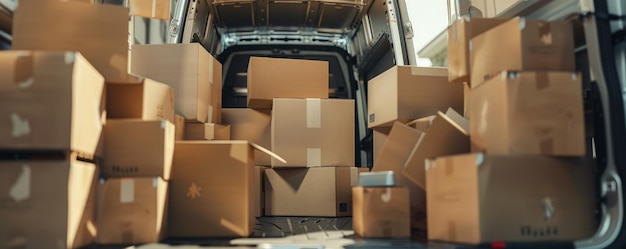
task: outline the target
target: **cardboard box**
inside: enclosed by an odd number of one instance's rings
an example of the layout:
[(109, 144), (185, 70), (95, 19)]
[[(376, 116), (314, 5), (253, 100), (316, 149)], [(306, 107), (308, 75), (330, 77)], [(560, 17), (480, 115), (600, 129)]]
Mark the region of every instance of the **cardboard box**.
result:
[(516, 242), (571, 241), (586, 239), (593, 235), (596, 230), (594, 189), (595, 167), (591, 160), (580, 158), (560, 158), (535, 155), (497, 156), (478, 153), (439, 158), (430, 162), (427, 171), (428, 239), (471, 244), (487, 243), (497, 241)]
[(471, 90), (471, 109), (470, 130), (472, 145), (475, 149), (493, 154), (537, 154), (567, 156), (582, 156), (586, 153), (581, 75), (575, 73), (567, 72), (502, 72), (498, 77), (494, 77), (480, 86)]
[(94, 65), (108, 82), (132, 82), (135, 78), (128, 74), (129, 25), (128, 23), (129, 9), (120, 6), (108, 5), (95, 5), (76, 2), (50, 1), (34, 1), (21, 1), (13, 16), (12, 48), (16, 50), (77, 51), (84, 55), (87, 60)]
[(42, 52), (20, 51), (1, 51), (0, 56), (0, 120), (0, 149), (19, 150), (56, 150), (73, 151), (92, 156), (95, 154), (101, 139), (102, 123), (105, 117), (103, 99), (104, 78), (81, 54), (73, 52)]
[(507, 21), (508, 19), (465, 18), (464, 18), (455, 20), (447, 29), (448, 37), (448, 81), (456, 83), (469, 83), (470, 79), (470, 49), (469, 44), (471, 39), (476, 36)]
[(163, 177), (166, 181), (170, 179), (175, 138), (175, 126), (167, 120), (157, 121), (125, 120), (108, 120), (104, 130), (105, 142), (105, 156), (103, 161), (102, 172), (104, 177)]
[(373, 133), (373, 160), (376, 161), (379, 157), (383, 147), (388, 137), (391, 130), (391, 127), (380, 127), (382, 128), (372, 129)]
[(130, 11), (131, 15), (133, 15), (148, 18), (152, 18), (164, 20), (170, 20), (170, 4), (171, 6), (170, 0), (154, 0), (150, 1), (144, 0), (130, 0), (129, 3)]
[(175, 140), (184, 140), (185, 138), (185, 119), (183, 116), (175, 115), (175, 124), (174, 122), (175, 128)]
[(447, 114), (439, 112), (434, 120), (432, 125), (412, 151), (404, 166), (402, 173), (408, 180), (422, 189), (426, 190), (425, 173), (425, 160), (437, 157), (466, 153), (470, 153), (469, 122), (453, 110), (449, 110)]
[(148, 45), (132, 45), (131, 72), (135, 74), (150, 78), (167, 84), (173, 87), (176, 93), (175, 100), (175, 107), (176, 113), (185, 117), (188, 121), (204, 123), (221, 123), (221, 104), (222, 70), (221, 64), (206, 51), (200, 44), (194, 43), (190, 44), (170, 44)]
[(106, 83), (106, 104), (107, 118), (112, 119), (117, 119), (136, 118), (144, 120), (159, 120), (166, 119), (174, 124), (174, 90), (167, 85), (150, 79), (144, 79), (142, 83)]
[(265, 202), (264, 180), (265, 176), (265, 172), (266, 167), (260, 166), (255, 166), (255, 181), (254, 185), (255, 191), (255, 217), (260, 217), (264, 216)]
[(352, 220), (355, 233), (362, 238), (407, 238), (411, 236), (409, 200), (409, 189), (400, 187), (359, 187), (352, 188), (353, 203), (354, 207)]
[[(222, 115), (223, 123), (231, 126), (231, 140), (246, 140), (266, 148), (271, 148), (271, 110), (240, 108), (226, 108), (222, 110)], [(264, 166), (271, 166), (271, 156), (264, 154), (257, 154), (255, 157), (255, 165)]]
[(250, 57), (247, 74), (247, 83), (248, 93), (247, 97), (248, 108), (263, 109), (272, 109), (272, 98), (328, 98), (329, 94), (329, 67), (327, 61), (321, 61), (294, 59), (272, 58)]
[(471, 88), (475, 88), (491, 77), (498, 74), (503, 70), (522, 71), (575, 71), (573, 28), (570, 23), (562, 22), (548, 22), (516, 17), (473, 38), (470, 46)]
[(222, 125), (210, 123), (185, 123), (185, 140), (230, 140), (231, 129), (230, 125)]
[(424, 133), (403, 124), (396, 122), (392, 128), (390, 133), (379, 155), (378, 159), (376, 159), (372, 168), (372, 172), (381, 171), (394, 171), (396, 186), (402, 186), (408, 188), (411, 212), (410, 223), (412, 228), (426, 230), (425, 197), (425, 191), (407, 179), (402, 173), (407, 162), (415, 148), (420, 142)]
[(172, 178), (170, 182), (169, 211), (168, 229), (170, 237), (246, 237), (251, 234), (255, 226), (254, 149), (259, 149), (265, 153), (276, 155), (254, 144), (244, 141), (178, 141), (176, 145)]
[(168, 183), (159, 177), (153, 177), (151, 178), (110, 178), (105, 181), (101, 181), (98, 187), (97, 215), (96, 216), (98, 232), (96, 243), (101, 244), (135, 244), (154, 243), (158, 242), (166, 236), (167, 221), (166, 213)]
[(448, 72), (447, 68), (427, 68), (408, 66), (395, 66), (372, 79), (368, 84), (368, 128), (381, 127), (391, 127), (396, 120), (404, 123), (411, 120), (435, 114), (438, 111), (444, 111), (450, 107), (457, 110), (463, 110), (463, 92), (462, 85), (458, 84), (449, 84), (448, 79)]
[(316, 216), (333, 217), (352, 216), (352, 204), (351, 187), (358, 185), (358, 169), (355, 167), (317, 167), (313, 168), (273, 169), (265, 169), (265, 216)]
[(7, 248), (25, 248), (30, 249), (49, 248), (53, 245), (57, 248), (79, 248), (92, 244), (97, 233), (94, 221), (95, 199), (97, 175), (97, 170), (94, 164), (78, 161), (74, 154), (70, 159), (55, 161), (46, 160), (34, 161), (2, 161), (0, 169), (0, 199), (2, 203), (0, 207), (0, 245)]
[(271, 127), (272, 151), (283, 157), (289, 163), (285, 164), (272, 159), (272, 167), (304, 167), (327, 166), (355, 166), (355, 146), (354, 131), (355, 127), (354, 100), (326, 99), (293, 99), (275, 98), (273, 106)]

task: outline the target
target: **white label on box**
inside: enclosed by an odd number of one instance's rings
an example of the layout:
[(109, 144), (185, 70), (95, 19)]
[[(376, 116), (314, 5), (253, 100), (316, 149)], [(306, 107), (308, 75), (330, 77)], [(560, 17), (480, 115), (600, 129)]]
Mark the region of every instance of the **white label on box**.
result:
[(123, 203), (132, 203), (134, 200), (134, 180), (130, 179), (122, 179), (120, 183), (120, 202)]
[(16, 202), (20, 202), (28, 199), (30, 196), (31, 168), (27, 165), (23, 165), (21, 172), (19, 176), (16, 181), (10, 189), (9, 194)]
[(16, 138), (18, 138), (22, 136), (25, 136), (30, 135), (31, 131), (28, 119), (22, 118), (18, 115), (18, 114), (15, 113), (11, 114), (12, 132), (12, 136)]
[(321, 148), (307, 148), (307, 167), (310, 167), (321, 166)]
[(307, 98), (306, 101), (306, 105), (307, 111), (306, 109), (307, 121), (307, 128), (321, 128), (321, 99), (315, 98)]

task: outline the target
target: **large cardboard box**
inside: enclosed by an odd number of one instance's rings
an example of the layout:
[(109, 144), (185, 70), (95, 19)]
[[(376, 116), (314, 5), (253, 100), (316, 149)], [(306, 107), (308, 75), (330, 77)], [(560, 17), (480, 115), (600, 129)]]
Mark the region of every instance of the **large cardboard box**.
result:
[(596, 230), (595, 219), (595, 207), (594, 166), (591, 160), (580, 158), (562, 158), (532, 155), (500, 156), (477, 153), (438, 158), (430, 162), (427, 167), (428, 239), (471, 244), (487, 243), (497, 241), (515, 242), (570, 241), (585, 239), (593, 235)]
[(504, 71), (470, 92), (471, 108), (470, 131), (473, 150), (484, 151), (491, 154), (536, 154), (570, 156), (582, 156), (586, 153), (581, 75), (575, 73), (567, 72), (508, 72)]
[(105, 135), (105, 156), (103, 160), (102, 171), (104, 177), (161, 177), (166, 180), (170, 180), (175, 139), (175, 126), (167, 120), (157, 121), (127, 120), (108, 120), (105, 126), (104, 137)]
[(112, 119), (136, 118), (146, 120), (159, 120), (166, 119), (174, 124), (174, 90), (167, 85), (150, 79), (145, 79), (140, 83), (106, 83), (106, 104), (107, 118)]
[(102, 123), (105, 117), (103, 100), (104, 78), (81, 54), (73, 52), (42, 52), (20, 51), (2, 51), (0, 55), (0, 110), (0, 149), (39, 150), (58, 150), (73, 151), (88, 155), (94, 155), (101, 140)]
[(411, 236), (410, 217), (411, 210), (409, 208), (409, 189), (401, 187), (359, 187), (352, 188), (352, 194), (354, 207), (352, 220), (355, 233), (362, 238), (407, 238)]
[(297, 99), (275, 98), (273, 106), (271, 127), (272, 151), (285, 158), (287, 164), (272, 159), (272, 167), (294, 167), (339, 166), (355, 166), (355, 144), (354, 133), (355, 125), (354, 100), (326, 99)]
[(154, 79), (172, 86), (175, 90), (175, 107), (176, 113), (183, 116), (189, 121), (204, 123), (221, 123), (221, 109), (222, 67), (219, 61), (212, 57), (200, 44), (194, 43), (190, 44), (170, 44), (148, 45), (133, 45), (131, 51), (131, 66), (130, 71), (135, 74)]
[[(247, 140), (266, 148), (271, 148), (271, 110), (267, 109), (231, 108), (226, 108), (222, 110), (222, 115), (223, 123), (231, 126), (231, 140)], [(264, 154), (257, 154), (255, 157), (255, 165), (264, 166), (271, 166), (271, 156)]]
[(55, 161), (46, 160), (40, 161), (0, 161), (0, 198), (2, 205), (0, 205), (0, 246), (8, 248), (25, 248), (29, 249), (50, 248), (79, 248), (93, 243), (97, 232), (94, 221), (95, 199), (95, 189), (98, 176), (95, 164), (79, 161), (73, 155), (70, 159)]
[(94, 5), (77, 2), (49, 1), (34, 1), (21, 1), (14, 13), (13, 20), (12, 48), (16, 50), (78, 51), (94, 65), (107, 81), (114, 82), (128, 82), (135, 79), (128, 74), (128, 51), (129, 47), (128, 28), (129, 9), (120, 6), (108, 5)]
[(448, 72), (447, 68), (426, 68), (410, 66), (395, 66), (372, 79), (368, 84), (368, 128), (392, 126), (395, 121), (404, 122), (423, 117), (433, 115), (438, 111), (444, 111), (450, 107), (457, 110), (463, 110), (463, 86), (460, 84), (449, 84), (448, 79)]
[(129, 3), (130, 11), (131, 15), (133, 15), (148, 18), (152, 18), (164, 20), (170, 20), (170, 12), (171, 0), (150, 0), (152, 1), (144, 0), (130, 0)]
[(247, 74), (248, 102), (248, 107), (258, 109), (272, 109), (272, 98), (328, 98), (329, 94), (329, 67), (327, 61), (321, 61), (294, 59), (250, 57)]
[(185, 136), (185, 140), (230, 140), (231, 136), (231, 125), (222, 125), (210, 123), (185, 123), (185, 129), (184, 127)]
[(255, 217), (260, 217), (264, 216), (265, 202), (265, 194), (264, 185), (265, 171), (266, 167), (262, 166), (255, 166), (255, 173), (254, 171), (255, 177), (255, 181), (254, 185), (255, 191)]
[(276, 169), (265, 169), (265, 216), (318, 216), (331, 217), (352, 216), (352, 203), (351, 188), (358, 184), (358, 167), (316, 167), (314, 168)]
[(98, 185), (97, 191), (98, 191), (96, 215), (98, 232), (96, 240), (97, 244), (134, 244), (155, 243), (165, 238), (167, 225), (166, 220), (166, 212), (168, 183), (159, 177), (153, 177), (151, 178), (110, 178), (105, 181), (101, 181)]
[(448, 37), (448, 81), (456, 83), (470, 83), (470, 49), (469, 44), (471, 39), (476, 36), (507, 21), (508, 19), (465, 18), (464, 18), (455, 20), (447, 29)]
[(532, 20), (521, 17), (516, 17), (473, 38), (470, 46), (471, 88), (475, 88), (494, 75), (499, 74), (502, 70), (523, 71), (537, 71), (541, 70), (552, 71), (575, 71), (573, 28), (570, 23), (562, 22), (551, 22)]
[(240, 140), (236, 141), (178, 141), (176, 145), (172, 175), (170, 183), (168, 232), (170, 237), (245, 237), (251, 234), (255, 225), (255, 179), (254, 166), (255, 148), (271, 154), (270, 152), (246, 141)]
[(466, 153), (470, 153), (469, 123), (461, 115), (450, 109), (446, 114), (439, 112), (433, 122), (431, 126), (412, 151), (404, 166), (402, 173), (408, 180), (422, 189), (426, 189), (425, 174), (425, 160), (437, 157)]

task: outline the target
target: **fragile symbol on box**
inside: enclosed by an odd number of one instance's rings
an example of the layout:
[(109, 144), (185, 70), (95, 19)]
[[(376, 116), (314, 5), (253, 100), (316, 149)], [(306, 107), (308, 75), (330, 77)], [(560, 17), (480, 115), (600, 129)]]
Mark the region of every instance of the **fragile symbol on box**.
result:
[(188, 198), (194, 199), (200, 196), (200, 192), (202, 189), (202, 188), (198, 186), (194, 183), (192, 183), (188, 190), (187, 195)]

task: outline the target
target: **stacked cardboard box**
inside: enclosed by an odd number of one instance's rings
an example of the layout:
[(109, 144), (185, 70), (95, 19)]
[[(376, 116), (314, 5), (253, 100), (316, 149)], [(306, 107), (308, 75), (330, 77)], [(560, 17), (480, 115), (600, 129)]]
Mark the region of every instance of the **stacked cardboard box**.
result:
[[(43, 248), (55, 245), (60, 248), (76, 248), (91, 244), (96, 236), (94, 216), (95, 190), (98, 174), (94, 160), (98, 157), (104, 113), (103, 97), (104, 87), (104, 77), (78, 52), (4, 51), (0, 53), (0, 114), (8, 122), (0, 122), (0, 187), (0, 198), (4, 204), (0, 206), (0, 244), (7, 247), (32, 248)], [(21, 158), (12, 161), (6, 158)]]
[(469, 41), (471, 76), (465, 77), (470, 79), (469, 107), (471, 148), (474, 153), (429, 159), (425, 164), (429, 239), (474, 244), (488, 243), (495, 241), (520, 242), (565, 240), (569, 241), (583, 239), (593, 234), (595, 227), (593, 199), (593, 163), (586, 159), (581, 77), (575, 72), (572, 29), (568, 23), (539, 21), (515, 18), (495, 26)]

